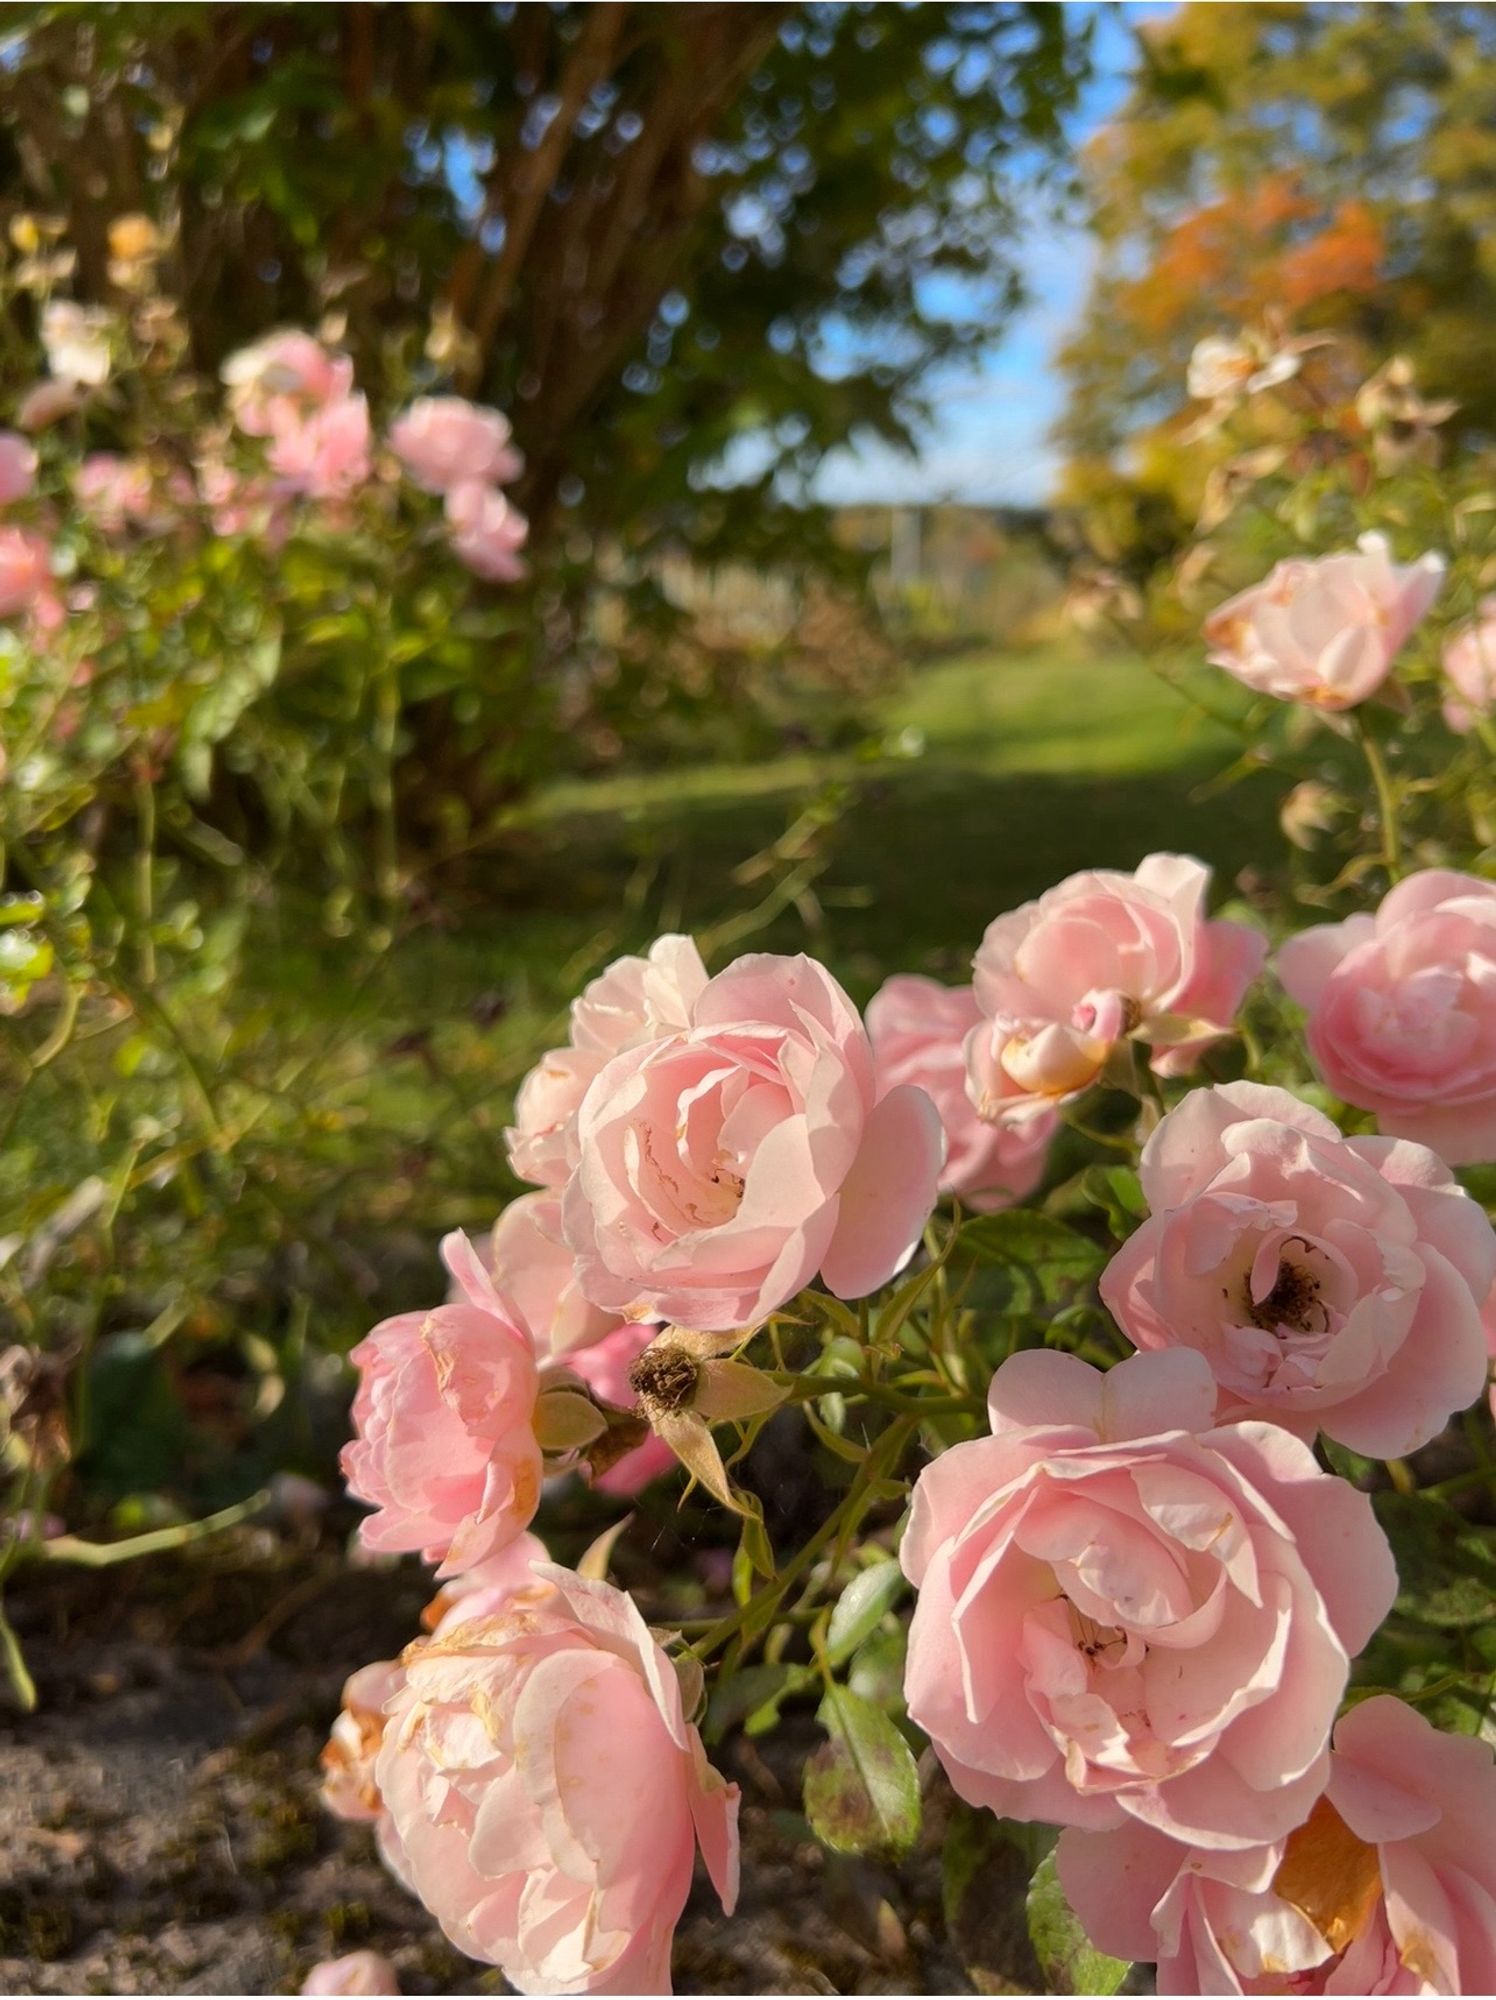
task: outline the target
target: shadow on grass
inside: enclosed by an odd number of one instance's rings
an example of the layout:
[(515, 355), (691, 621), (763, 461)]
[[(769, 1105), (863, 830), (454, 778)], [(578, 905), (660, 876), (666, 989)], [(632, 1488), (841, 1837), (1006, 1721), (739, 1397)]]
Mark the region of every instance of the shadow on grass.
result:
[[(891, 970), (921, 970), (959, 979), (989, 920), (1081, 868), (1131, 868), (1150, 851), (1173, 848), (1197, 854), (1217, 870), (1217, 898), (1229, 893), (1236, 874), (1273, 848), (1278, 787), (1270, 777), (1250, 779), (1202, 802), (1195, 796), (1222, 767), (1215, 756), (1125, 778), (984, 772), (933, 760), (888, 769), (864, 781), (834, 831), (831, 863), (814, 887), (825, 925), (818, 936), (800, 910), (788, 909), (752, 942), (752, 948), (818, 950), (855, 989), (866, 989)], [(562, 852), (577, 915), (588, 904), (600, 919), (642, 858), (654, 857), (659, 877), (649, 905), (685, 928), (705, 926), (745, 893), (729, 880), (742, 860), (776, 839), (813, 793), (786, 791), (753, 797), (649, 801), (625, 816), (578, 816), (555, 825), (556, 847), (540, 866), (548, 875)]]

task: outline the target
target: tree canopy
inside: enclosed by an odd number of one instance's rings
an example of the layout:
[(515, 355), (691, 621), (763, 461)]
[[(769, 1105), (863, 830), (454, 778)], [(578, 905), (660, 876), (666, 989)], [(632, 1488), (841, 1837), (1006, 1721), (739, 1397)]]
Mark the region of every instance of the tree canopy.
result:
[(1496, 15), (1484, 5), (1328, 5), (1279, 0), (1249, 7), (1190, 4), (1141, 28), (1131, 92), (1119, 116), (1091, 142), (1084, 169), (1101, 256), (1082, 325), (1063, 356), (1071, 394), (1059, 436), (1071, 455), (1070, 493), (1084, 499), (1106, 486), (1126, 456), (1135, 488), (1168, 484), (1162, 468), (1143, 464), (1180, 422), (1187, 362), (1196, 340), (1278, 312), (1304, 330), (1328, 329), (1352, 338), (1370, 370), (1390, 353), (1407, 353), (1426, 392), (1459, 401), (1455, 429), (1483, 436), (1496, 427), (1496, 382), (1488, 363), (1488, 333), (1496, 300)]
[[(462, 387), (508, 409), (529, 465), (520, 495), (543, 551), (576, 525), (616, 537), (669, 533), (742, 552), (771, 527), (785, 482), (858, 433), (906, 442), (936, 367), (986, 342), (1021, 290), (1013, 255), (1018, 208), (1061, 156), (1064, 118), (1086, 67), (1086, 33), (1062, 9), (1021, 0), (912, 8), (832, 4), (391, 5), (47, 5), (11, 7), (0, 87), (0, 207), (62, 215), (79, 255), (76, 289), (86, 298), (108, 294), (108, 222), (122, 209), (142, 209), (173, 225), (176, 287), (204, 368), (268, 325), (338, 315), (364, 378), (419, 358), (434, 313), (442, 368)], [(745, 435), (756, 441), (751, 473), (731, 494), (703, 498), (713, 467)]]

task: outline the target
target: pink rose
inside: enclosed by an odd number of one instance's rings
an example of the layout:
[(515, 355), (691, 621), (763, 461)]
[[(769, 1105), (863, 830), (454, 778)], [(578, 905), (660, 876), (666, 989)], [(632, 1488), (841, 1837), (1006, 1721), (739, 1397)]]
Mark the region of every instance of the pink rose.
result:
[(1496, 1158), (1496, 884), (1450, 870), (1432, 869), (1410, 875), (1388, 893), (1376, 913), (1306, 930), (1280, 947), (1274, 966), (1289, 995), (1308, 1011), (1307, 1040), (1311, 1057), (1328, 1086), (1347, 1102), (1374, 1113), (1385, 1132), (1429, 1145), (1453, 1166)]
[(983, 1020), (971, 986), (952, 989), (916, 975), (897, 975), (887, 980), (865, 1012), (880, 1077), (887, 1084), (912, 1084), (923, 1088), (936, 1105), (946, 1136), (946, 1161), (940, 1191), (959, 1196), (968, 1209), (988, 1211), (1005, 1207), (1031, 1193), (1042, 1178), (1049, 1145), (1059, 1122), (1056, 1113), (1043, 1110), (1017, 1123), (985, 1122), (978, 1114), (967, 1089), (966, 1039)]
[(824, 968), (809, 958), (754, 954), (740, 958), (708, 982), (693, 1001), (687, 1026), (611, 1058), (592, 1081), (578, 1113), (579, 1164), (563, 1195), (565, 1228), (586, 1296), (628, 1319), (656, 1317), (707, 1331), (751, 1326), (785, 1303), (817, 1273), (842, 1297), (862, 1297), (888, 1280), (911, 1256), (935, 1201), (944, 1148), (938, 1113), (923, 1091), (905, 1084), (881, 1092), (866, 1031), (849, 999)]
[(493, 1226), (489, 1265), (502, 1296), (518, 1311), (540, 1360), (563, 1358), (571, 1366), (572, 1350), (598, 1342), (618, 1325), (617, 1318), (595, 1307), (583, 1296), (576, 1281), (575, 1261), (563, 1238), (560, 1199), (541, 1191), (517, 1198), (504, 1209)]
[(1295, 558), (1279, 562), (1264, 581), (1225, 601), (1204, 623), (1209, 659), (1257, 692), (1337, 711), (1351, 707), (1371, 696), (1387, 676), (1394, 659), (1432, 603), (1444, 579), (1444, 558), (1431, 552), (1409, 566), (1392, 562), (1385, 537), (1369, 533), (1359, 538), (1358, 553), (1343, 552), (1314, 560)]
[(335, 1959), (318, 1962), (300, 1989), (303, 1996), (399, 1995), (401, 1990), (395, 1969), (385, 1957), (371, 1950), (358, 1950)]
[(1140, 1177), (1153, 1214), (1118, 1251), (1101, 1280), (1101, 1296), (1128, 1337), (1140, 1348), (1190, 1347), (1205, 1356), (1218, 1385), (1220, 1420), (1259, 1416), (1311, 1439), (1317, 1429), (1354, 1450), (1383, 1459), (1417, 1450), (1482, 1393), (1487, 1351), (1479, 1310), (1496, 1279), (1496, 1231), (1436, 1155), (1408, 1141), (1343, 1137), (1329, 1119), (1282, 1090), (1240, 1082), (1190, 1093), (1156, 1128), (1142, 1153)]
[(499, 1968), (519, 1992), (668, 1994), (672, 1936), (689, 1890), (698, 1843), (726, 1912), (736, 1899), (738, 1794), (707, 1763), (697, 1730), (686, 1719), (676, 1672), (627, 1596), (608, 1585), (545, 1566), (556, 1596), (522, 1613), (466, 1623), (439, 1641), (419, 1643), (405, 1653), (406, 1686), (392, 1703), (375, 1775), (390, 1818), (389, 1843), (399, 1872), (462, 1952)]
[(83, 458), (73, 476), (73, 490), (79, 506), (104, 535), (119, 535), (130, 524), (145, 524), (151, 520), (154, 498), (151, 469), (144, 460), (98, 451)]
[[(382, 1839), (387, 1818), (373, 1773), (390, 1704), (405, 1684), (404, 1660), (381, 1660), (360, 1668), (345, 1682), (340, 1711), (321, 1755), (323, 1803), (340, 1819), (374, 1824)], [(469, 1620), (494, 1617), (542, 1603), (554, 1595), (553, 1587), (533, 1572), (535, 1563), (548, 1564), (547, 1550), (536, 1536), (525, 1532), (485, 1561), (446, 1582), (422, 1614), (422, 1627), (440, 1638)]]
[(248, 436), (270, 436), (298, 413), (349, 399), (353, 384), (353, 363), (345, 356), (332, 353), (313, 336), (297, 329), (282, 329), (231, 355), (220, 370), (238, 426)]
[(267, 454), (270, 466), (286, 490), (315, 501), (343, 500), (368, 481), (371, 473), (371, 430), (367, 399), (361, 394), (352, 394), (283, 419), (277, 418)]
[(491, 582), (512, 582), (524, 576), (526, 567), (519, 554), (528, 536), (528, 522), (497, 488), (473, 480), (454, 484), (446, 493), (445, 510), (452, 548), (462, 562), (477, 575)]
[(518, 477), (523, 462), (510, 443), (511, 426), (500, 412), (456, 396), (420, 397), (390, 427), (389, 444), (414, 483), (429, 494), (444, 494), (463, 482), (494, 487)]
[(1184, 1847), (1139, 1824), (1110, 1833), (1063, 1833), (1056, 1858), (1066, 1896), (1098, 1949), (1126, 1958), (1157, 1961), (1159, 1994), (1481, 1994), (1496, 1990), (1496, 1770), (1489, 1745), (1475, 1738), (1441, 1734), (1403, 1701), (1378, 1695), (1357, 1704), (1336, 1725), (1327, 1790), (1305, 1821), (1282, 1841), (1232, 1853)]
[(0, 527), (0, 620), (27, 614), (44, 629), (51, 629), (62, 621), (62, 606), (53, 581), (50, 545), (42, 535), (16, 527)]
[[(599, 1342), (567, 1354), (566, 1364), (600, 1400), (630, 1411), (638, 1407), (638, 1398), (628, 1378), (631, 1367), (655, 1337), (658, 1327), (653, 1323), (618, 1325)], [(631, 1497), (653, 1481), (674, 1471), (679, 1462), (668, 1444), (653, 1433), (592, 1481), (599, 1490), (621, 1498)]]
[(1496, 705), (1496, 595), (1482, 599), (1477, 620), (1462, 627), (1446, 644), (1442, 659), (1443, 672), (1452, 686), (1441, 707), (1448, 728), (1461, 735), (1470, 732)]
[(1060, 1351), (1022, 1351), (999, 1368), (988, 1394), (993, 1436), (948, 1448), (918, 1478), (900, 1560), (920, 1593), (910, 1632), (905, 1689), (911, 1717), (925, 1730), (960, 1796), (1003, 1815), (1103, 1830), (1136, 1820), (1209, 1849), (1242, 1848), (1286, 1834), (1309, 1810), (1326, 1780), (1328, 1736), (1350, 1664), (1390, 1607), (1397, 1583), (1390, 1551), (1364, 1494), (1319, 1469), (1308, 1446), (1272, 1424), (1245, 1423), (1212, 1428), (1216, 1386), (1201, 1355), (1181, 1350), (1132, 1356), (1105, 1375)]
[(0, 430), (0, 506), (7, 506), (27, 496), (33, 489), (37, 467), (37, 454), (25, 437), (13, 431)]
[(576, 1114), (589, 1085), (608, 1057), (633, 1045), (686, 1027), (693, 1004), (708, 979), (695, 942), (679, 934), (668, 934), (655, 941), (646, 957), (626, 956), (614, 961), (570, 1006), (570, 1045), (547, 1053), (522, 1082), (515, 1104), (515, 1125), (505, 1133), (510, 1167), (520, 1179), (560, 1189), (577, 1163)]
[(361, 1376), (352, 1409), (355, 1438), (344, 1448), (341, 1464), (351, 1492), (378, 1510), (360, 1526), (365, 1547), (378, 1551), (420, 1550), (446, 1577), (496, 1554), (527, 1527), (538, 1505), (543, 1462), (534, 1427), (540, 1385), (533, 1342), (496, 1290), (466, 1238), (458, 1232), (443, 1240), (442, 1255), (462, 1294), (461, 1302), (397, 1316), (378, 1325), (350, 1355)]
[(1162, 1076), (1186, 1073), (1209, 1043), (1230, 1031), (1243, 997), (1265, 959), (1266, 941), (1248, 926), (1203, 915), (1210, 870), (1186, 855), (1157, 854), (1146, 857), (1132, 874), (1094, 870), (1071, 876), (1039, 898), (989, 924), (975, 960), (974, 992), (984, 1020), (966, 1042), (971, 1095), (985, 1119), (1030, 1117), (1096, 1081), (1116, 1044), (1131, 1036), (1151, 1046), (1151, 1067)]

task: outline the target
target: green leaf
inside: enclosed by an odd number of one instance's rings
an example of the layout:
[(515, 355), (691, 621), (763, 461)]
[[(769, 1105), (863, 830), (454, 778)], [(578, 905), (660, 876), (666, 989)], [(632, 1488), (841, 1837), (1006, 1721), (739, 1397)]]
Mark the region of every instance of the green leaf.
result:
[(850, 1690), (892, 1716), (899, 1717), (904, 1713), (904, 1683), (907, 1648), (907, 1630), (901, 1625), (879, 1629), (853, 1655), (847, 1670), (847, 1682)]
[(1038, 1824), (1020, 1825), (952, 1798), (942, 1841), (942, 1896), (946, 1933), (976, 1992), (1041, 1991), (1042, 1979), (1028, 1934), (1024, 1901), (1034, 1868), (1056, 1839), (1052, 1829)]
[(1373, 1507), (1394, 1551), (1400, 1582), (1396, 1613), (1427, 1627), (1471, 1631), (1496, 1623), (1496, 1531), (1475, 1527), (1454, 1509), (1428, 1495), (1385, 1492), (1374, 1496)]
[(844, 1589), (831, 1614), (827, 1637), (827, 1654), (834, 1665), (843, 1661), (873, 1632), (907, 1586), (899, 1564), (891, 1559), (879, 1562), (859, 1572)]
[(1056, 1219), (1033, 1211), (1014, 1210), (973, 1218), (961, 1227), (956, 1254), (980, 1266), (998, 1266), (1009, 1272), (1024, 1303), (1060, 1302), (1070, 1290), (1094, 1280), (1106, 1262), (1104, 1251), (1090, 1239)]
[(739, 1669), (715, 1688), (710, 1700), (704, 1733), (709, 1744), (719, 1741), (730, 1730), (740, 1725), (749, 1737), (765, 1733), (779, 1723), (782, 1702), (808, 1690), (818, 1679), (814, 1668), (804, 1664), (766, 1663)]
[(877, 1707), (843, 1688), (831, 1687), (817, 1714), (829, 1738), (807, 1761), (804, 1783), (804, 1806), (813, 1831), (826, 1847), (838, 1852), (898, 1858), (911, 1850), (921, 1825), (919, 1787), (914, 1757), (899, 1730)]
[(1129, 1963), (1101, 1953), (1090, 1944), (1060, 1885), (1054, 1853), (1045, 1856), (1034, 1871), (1027, 1897), (1029, 1935), (1050, 1991), (1061, 1994), (1110, 1995), (1118, 1992), (1130, 1969)]

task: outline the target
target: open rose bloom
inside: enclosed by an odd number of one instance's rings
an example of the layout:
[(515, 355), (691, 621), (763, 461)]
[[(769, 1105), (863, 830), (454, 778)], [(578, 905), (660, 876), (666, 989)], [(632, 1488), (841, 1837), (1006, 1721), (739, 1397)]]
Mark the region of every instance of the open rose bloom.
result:
[(981, 1212), (1006, 1207), (1030, 1194), (1039, 1183), (1058, 1120), (1056, 1112), (1043, 1110), (1018, 1122), (988, 1122), (980, 1116), (967, 1088), (966, 1041), (983, 1020), (972, 987), (950, 988), (916, 975), (896, 975), (887, 981), (868, 1005), (866, 1020), (881, 1078), (888, 1084), (912, 1084), (925, 1090), (939, 1113), (946, 1140), (946, 1160), (939, 1184), (941, 1192), (957, 1195), (968, 1208)]
[(447, 1237), (442, 1252), (460, 1293), (456, 1302), (387, 1319), (372, 1331), (350, 1356), (360, 1376), (352, 1413), (355, 1436), (343, 1451), (342, 1467), (352, 1494), (377, 1509), (361, 1526), (362, 1541), (373, 1551), (420, 1550), (450, 1576), (495, 1554), (527, 1528), (538, 1503), (543, 1459), (534, 1429), (540, 1385), (533, 1339), (495, 1287), (465, 1237)]
[(1356, 915), (1339, 924), (1312, 927), (1285, 942), (1274, 965), (1289, 995), (1308, 1011), (1307, 1040), (1311, 1056), (1326, 1084), (1347, 1102), (1374, 1113), (1383, 1132), (1429, 1145), (1452, 1165), (1496, 1160), (1496, 883), (1450, 870), (1430, 869), (1410, 875), (1389, 892), (1374, 915)]
[(1444, 558), (1428, 553), (1409, 566), (1393, 562), (1385, 537), (1366, 533), (1355, 550), (1316, 559), (1295, 558), (1278, 563), (1266, 579), (1224, 602), (1204, 623), (1209, 659), (1257, 692), (1333, 710), (1352, 708), (1375, 693), (1390, 671), (1395, 658), (1430, 607), (1443, 581)]
[(523, 1180), (554, 1188), (562, 1188), (577, 1164), (576, 1115), (587, 1089), (608, 1058), (632, 1046), (686, 1028), (694, 1002), (708, 982), (698, 949), (689, 937), (672, 933), (658, 938), (646, 956), (625, 955), (587, 985), (570, 1009), (570, 1040), (565, 1047), (547, 1052), (522, 1082), (515, 1103), (515, 1124), (505, 1135), (511, 1169)]
[(1202, 1356), (1186, 1350), (1134, 1356), (1104, 1375), (1073, 1356), (1051, 1351), (1020, 1352), (997, 1371), (989, 1396), (992, 1436), (949, 1448), (919, 1475), (900, 1560), (920, 1594), (910, 1633), (905, 1696), (961, 1797), (1006, 1816), (1102, 1830), (1136, 1821), (1203, 1848), (1234, 1850), (1282, 1837), (1307, 1815), (1328, 1776), (1328, 1735), (1354, 1656), (1390, 1608), (1397, 1582), (1389, 1548), (1365, 1496), (1319, 1469), (1309, 1448), (1278, 1427), (1254, 1422), (1213, 1427), (1216, 1385)]
[(1160, 1994), (1481, 1994), (1496, 1991), (1496, 1770), (1487, 1743), (1441, 1733), (1399, 1699), (1379, 1695), (1354, 1706), (1336, 1725), (1327, 1788), (1304, 1822), (1279, 1842), (1230, 1853), (1186, 1847), (1139, 1825), (1108, 1833), (1065, 1832), (1057, 1863), (1066, 1895), (1098, 1948), (1125, 1958), (1155, 1960)]
[(1102, 1297), (1129, 1338), (1142, 1348), (1189, 1347), (1204, 1355), (1219, 1386), (1221, 1419), (1258, 1415), (1311, 1437), (1317, 1430), (1371, 1457), (1397, 1457), (1421, 1446), (1482, 1393), (1488, 1363), (1480, 1310), (1496, 1279), (1496, 1235), (1482, 1210), (1427, 1148), (1391, 1139), (1343, 1137), (1329, 1120), (1281, 1089), (1238, 1083), (1190, 1093), (1156, 1128), (1142, 1154), (1140, 1179), (1154, 1214), (1120, 1248), (1101, 1281)]
[(1183, 1075), (1212, 1041), (1230, 1032), (1237, 1011), (1266, 954), (1266, 940), (1249, 926), (1204, 916), (1210, 870), (1192, 857), (1155, 853), (1130, 874), (1099, 870), (1079, 874), (989, 925), (975, 959), (974, 994), (983, 1019), (966, 1040), (970, 1095), (981, 1117), (1005, 1122), (1037, 1115), (1095, 1083), (1115, 1046), (1130, 1036), (1148, 1045), (1152, 1068), (1161, 1075)]
[(577, 1115), (578, 1164), (564, 1195), (565, 1229), (587, 1297), (628, 1319), (661, 1318), (704, 1330), (750, 1327), (790, 1299), (819, 1272), (831, 1290), (847, 1298), (864, 1296), (891, 1278), (912, 1255), (933, 1206), (945, 1148), (939, 1118), (929, 1096), (911, 1085), (881, 1089), (864, 1024), (840, 986), (810, 958), (752, 954), (739, 959), (700, 988), (683, 1029), (616, 1054), (591, 1081)]
[(689, 1892), (698, 1845), (725, 1910), (731, 1912), (737, 1890), (737, 1793), (707, 1763), (698, 1732), (686, 1718), (676, 1673), (627, 1595), (559, 1568), (540, 1567), (555, 1594), (538, 1606), (471, 1621), (406, 1650), (403, 1687), (390, 1703), (374, 1775), (388, 1818), (387, 1843), (399, 1874), (463, 1951), (493, 1965), (522, 1993), (669, 1993), (672, 1934)]

